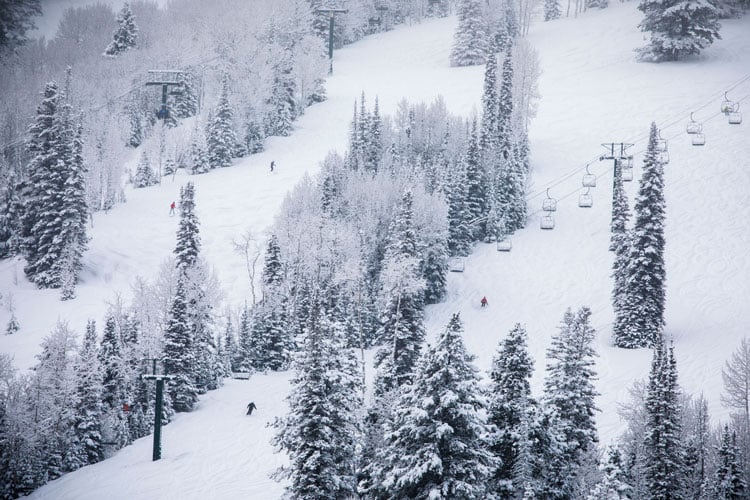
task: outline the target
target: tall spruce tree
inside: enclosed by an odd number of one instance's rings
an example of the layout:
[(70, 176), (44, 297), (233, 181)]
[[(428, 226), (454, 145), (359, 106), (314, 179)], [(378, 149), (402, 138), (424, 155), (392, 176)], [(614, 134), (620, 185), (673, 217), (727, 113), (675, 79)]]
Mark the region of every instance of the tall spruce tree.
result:
[(16, 254), (20, 249), (20, 239), (22, 208), (19, 186), (19, 181), (15, 168), (9, 167), (6, 175), (2, 182), (2, 187), (0, 193), (0, 259), (6, 258)]
[(383, 467), (379, 474), (380, 484), (387, 498), (442, 499), (467, 498), (486, 498), (486, 482), (496, 465), (496, 459), (489, 450), (485, 439), (489, 430), (482, 411), (486, 404), (479, 391), (477, 371), (473, 364), (473, 357), (466, 350), (462, 338), (463, 328), (458, 314), (454, 314), (434, 346), (428, 349), (420, 360), (413, 383), (405, 387), (397, 402), (393, 422), (389, 424), (386, 434), (386, 445), (381, 454)]
[(130, 4), (126, 2), (118, 14), (116, 19), (119, 27), (114, 32), (112, 41), (107, 47), (104, 52), (105, 56), (114, 57), (130, 49), (135, 47), (137, 43), (138, 29), (135, 22), (135, 18), (130, 8)]
[(293, 122), (299, 113), (295, 97), (296, 85), (293, 75), (293, 58), (291, 50), (287, 49), (277, 61), (273, 69), (274, 73), (271, 94), (266, 103), (269, 110), (266, 120), (265, 129), (265, 135), (289, 136), (293, 128)]
[(347, 348), (343, 324), (334, 319), (320, 304), (320, 299), (316, 296), (304, 330), (301, 349), (295, 362), (295, 374), (292, 380), (292, 390), (287, 399), (290, 405), (290, 412), (286, 417), (275, 422), (278, 432), (274, 440), (275, 445), (289, 454), (291, 464), (278, 470), (276, 477), (289, 479), (288, 497), (292, 499), (342, 499), (356, 497), (355, 454), (360, 428), (357, 418), (357, 411), (361, 405), (361, 379), (356, 356), (351, 349)]
[[(561, 428), (568, 446), (568, 462), (574, 466), (581, 464), (586, 453), (594, 449), (598, 440), (594, 416), (598, 409), (595, 404), (595, 398), (598, 394), (594, 386), (596, 375), (594, 368), (596, 353), (593, 347), (596, 332), (590, 325), (591, 310), (584, 306), (574, 313), (569, 309), (565, 312), (559, 331), (552, 339), (551, 345), (547, 352), (547, 372), (544, 385), (544, 403), (555, 409), (561, 423)], [(575, 466), (572, 471), (575, 475)]]
[(142, 151), (140, 160), (139, 160), (133, 180), (133, 188), (142, 188), (154, 185), (158, 183), (158, 179), (155, 172), (151, 166), (151, 162), (146, 151)]
[(424, 309), (423, 297), (424, 283), (419, 273), (416, 234), (414, 225), (413, 198), (412, 192), (407, 190), (403, 195), (396, 214), (391, 225), (388, 245), (384, 259), (384, 268), (381, 274), (382, 292), (385, 306), (381, 313), (381, 324), (377, 334), (379, 340), (384, 346), (376, 355), (375, 363), (379, 370), (376, 392), (382, 393), (411, 381), (414, 368), (419, 357), (421, 346), (425, 334), (423, 321)]
[(648, 384), (645, 406), (647, 418), (644, 445), (645, 482), (650, 498), (657, 500), (674, 500), (683, 498), (681, 493), (685, 477), (684, 462), (684, 452), (681, 441), (681, 416), (677, 378), (677, 370), (673, 347), (666, 352), (663, 343), (659, 341), (655, 348)]
[(527, 342), (527, 334), (523, 326), (516, 324), (505, 339), (501, 342), (493, 359), (490, 374), (491, 385), (489, 391), (488, 421), (496, 427), (491, 439), (491, 450), (500, 461), (492, 476), (492, 490), (501, 497), (506, 498), (517, 497), (529, 480), (528, 467), (531, 442), (530, 425), (535, 403), (531, 395), (530, 380), (533, 373), (533, 361), (528, 351)]
[(485, 63), (489, 51), (487, 25), (480, 0), (459, 0), (457, 7), (458, 25), (454, 37), (454, 41), (450, 57), (452, 66), (465, 66), (476, 65)]
[(736, 433), (734, 431), (730, 432), (729, 427), (726, 423), (722, 431), (720, 444), (718, 448), (718, 466), (716, 470), (713, 485), (713, 493), (717, 499), (726, 500), (739, 500), (745, 498), (747, 488), (742, 475), (740, 450), (737, 445)]
[(497, 53), (493, 50), (488, 57), (485, 68), (483, 92), (482, 97), (482, 108), (481, 123), (479, 131), (479, 146), (483, 154), (486, 155), (496, 147), (498, 136), (498, 117), (497, 113), (498, 107), (497, 58)]
[(470, 253), (471, 245), (473, 238), (471, 225), (470, 224), (472, 215), (469, 210), (467, 200), (467, 179), (465, 170), (462, 168), (458, 168), (451, 172), (446, 195), (448, 206), (448, 249), (451, 256), (465, 256)]
[(610, 244), (609, 250), (614, 252), (614, 256), (612, 272), (613, 281), (612, 302), (614, 312), (613, 335), (614, 343), (617, 347), (632, 348), (640, 345), (638, 339), (628, 337), (632, 331), (628, 327), (628, 317), (625, 309), (627, 282), (627, 269), (630, 252), (630, 234), (627, 228), (630, 214), (627, 197), (622, 176), (622, 165), (618, 162), (615, 167), (615, 173), (612, 214)]
[(207, 147), (209, 163), (212, 168), (229, 167), (231, 163), (237, 143), (233, 120), (234, 120), (232, 108), (229, 102), (229, 81), (227, 73), (222, 76), (221, 90), (217, 106), (213, 114), (213, 118), (208, 121), (207, 128)]
[(104, 419), (104, 425), (103, 434), (106, 440), (115, 443), (117, 448), (125, 446), (130, 440), (127, 418), (123, 411), (124, 405), (129, 403), (127, 366), (124, 356), (122, 339), (113, 312), (108, 312), (98, 354), (98, 361), (102, 371), (102, 399)]
[(641, 31), (649, 33), (649, 45), (638, 50), (639, 56), (642, 60), (661, 61), (675, 61), (687, 55), (698, 54), (703, 49), (711, 45), (715, 39), (720, 39), (717, 7), (715, 3), (709, 2), (693, 2), (689, 0), (641, 0), (637, 8), (644, 13), (644, 18), (639, 25)]
[(54, 82), (46, 84), (43, 103), (38, 108), (36, 122), (29, 128), (30, 136), (28, 150), (32, 158), (28, 168), (28, 181), (23, 192), (24, 213), (22, 219), (23, 248), (27, 263), (24, 270), (29, 278), (41, 288), (60, 288), (63, 284), (64, 272), (73, 273), (68, 278), (76, 282), (80, 265), (80, 258), (86, 247), (87, 238), (85, 230), (88, 213), (86, 202), (84, 178), (85, 172), (82, 153), (82, 130), (75, 125), (72, 115), (72, 108)]
[[(465, 166), (466, 188), (466, 206), (467, 218), (471, 225), (473, 240), (482, 240), (486, 235), (486, 221), (481, 220), (486, 214), (488, 207), (488, 180), (484, 168), (481, 154), (484, 148), (479, 143), (476, 120), (473, 120), (467, 151), (463, 161)], [(483, 115), (482, 135), (484, 134), (485, 120)], [(490, 129), (492, 125), (487, 125)], [(490, 59), (494, 58), (493, 54)]]
[(195, 385), (194, 371), (196, 363), (195, 356), (194, 341), (190, 327), (187, 306), (187, 293), (185, 287), (185, 276), (181, 272), (178, 277), (177, 287), (170, 311), (169, 319), (164, 336), (164, 349), (162, 359), (165, 372), (175, 377), (169, 385), (169, 393), (173, 410), (180, 412), (192, 411), (197, 399), (198, 390)]
[(199, 256), (201, 244), (199, 230), (199, 222), (195, 210), (195, 191), (193, 182), (189, 182), (180, 189), (180, 220), (177, 235), (177, 242), (174, 252), (176, 260), (176, 267), (184, 272), (188, 269), (195, 266)]
[(104, 457), (102, 433), (102, 384), (103, 376), (99, 359), (95, 324), (92, 319), (87, 324), (78, 359), (75, 367), (79, 402), (76, 412), (75, 432), (81, 445), (81, 460), (83, 464), (92, 464), (101, 461)]
[(544, 21), (548, 21), (557, 19), (561, 17), (562, 13), (562, 9), (559, 0), (544, 0)]
[(626, 338), (633, 339), (634, 347), (655, 346), (660, 341), (664, 325), (666, 273), (664, 259), (665, 238), (664, 233), (666, 210), (664, 195), (664, 166), (657, 151), (658, 131), (654, 122), (652, 123), (648, 145), (644, 159), (643, 172), (635, 205), (635, 217), (625, 281), (627, 285), (623, 292), (621, 308), (626, 318), (627, 329)]

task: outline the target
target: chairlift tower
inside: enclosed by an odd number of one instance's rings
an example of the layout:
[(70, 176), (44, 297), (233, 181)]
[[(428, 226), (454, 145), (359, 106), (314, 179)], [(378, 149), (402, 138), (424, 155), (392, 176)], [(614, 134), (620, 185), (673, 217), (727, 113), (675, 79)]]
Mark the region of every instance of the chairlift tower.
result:
[(178, 70), (148, 70), (148, 79), (145, 84), (147, 86), (153, 86), (157, 85), (162, 87), (161, 107), (156, 114), (158, 119), (163, 120), (169, 117), (169, 112), (167, 106), (167, 97), (169, 93), (169, 87), (178, 87), (170, 93), (175, 95), (180, 93), (179, 87), (182, 87), (182, 72)]
[(348, 12), (348, 9), (332, 8), (318, 8), (316, 12), (329, 14), (329, 45), (328, 49), (329, 55), (329, 74), (333, 73), (332, 59), (333, 55), (334, 24), (335, 14), (343, 14)]
[(164, 373), (159, 374), (157, 368), (158, 358), (148, 358), (143, 361), (152, 362), (152, 374), (143, 374), (141, 377), (146, 380), (156, 380), (156, 394), (155, 409), (153, 443), (152, 461), (158, 461), (161, 457), (161, 425), (163, 406), (163, 400), (164, 384), (165, 380), (171, 380), (175, 378), (174, 376), (164, 374)]
[(614, 160), (613, 189), (612, 220), (614, 220), (616, 214), (614, 213), (616, 192), (618, 183), (623, 181), (622, 176), (623, 167), (622, 166), (623, 163), (632, 164), (633, 156), (627, 153), (628, 149), (635, 145), (631, 143), (611, 143), (603, 143), (602, 145), (608, 152), (600, 157), (600, 161), (609, 160)]

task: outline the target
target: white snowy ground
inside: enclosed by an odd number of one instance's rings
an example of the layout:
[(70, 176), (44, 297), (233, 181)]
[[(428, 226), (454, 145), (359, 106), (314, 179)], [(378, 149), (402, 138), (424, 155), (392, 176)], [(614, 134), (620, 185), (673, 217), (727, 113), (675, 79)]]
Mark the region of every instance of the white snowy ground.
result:
[[(720, 404), (721, 367), (750, 325), (750, 267), (745, 254), (750, 246), (750, 220), (746, 213), (750, 183), (750, 115), (742, 126), (730, 126), (716, 113), (724, 90), (746, 77), (750, 66), (750, 17), (723, 22), (722, 38), (695, 61), (656, 65), (635, 63), (632, 50), (643, 42), (636, 26), (641, 17), (634, 4), (613, 3), (609, 9), (566, 20), (534, 25), (528, 38), (539, 51), (543, 70), (539, 114), (531, 128), (533, 179), (531, 211), (539, 209), (545, 186), (559, 199), (555, 231), (540, 231), (536, 212), (525, 229), (514, 236), (512, 253), (499, 253), (490, 245), (478, 245), (463, 274), (451, 274), (448, 300), (428, 309), (428, 330), (433, 337), (456, 310), (462, 313), (469, 350), (477, 355), (479, 369), (486, 370), (497, 344), (516, 321), (526, 325), (536, 365), (535, 390), (541, 388), (545, 350), (566, 308), (590, 305), (599, 335), (599, 428), (604, 444), (615, 439), (623, 427), (615, 412), (632, 381), (646, 376), (651, 356), (647, 350), (626, 351), (610, 348), (610, 254), (607, 250), (611, 191), (611, 162), (593, 162), (591, 170), (600, 176), (591, 210), (575, 206), (584, 165), (602, 154), (601, 142), (634, 141), (633, 153), (642, 151), (650, 122), (656, 120), (669, 140), (670, 164), (666, 167), (668, 296), (667, 333), (674, 339), (681, 383), (689, 393), (705, 392), (716, 420), (726, 415)], [(194, 178), (205, 256), (216, 268), (230, 304), (240, 304), (249, 293), (243, 261), (231, 251), (231, 240), (248, 227), (259, 233), (269, 226), (286, 192), (332, 149), (344, 151), (353, 101), (364, 89), (370, 102), (377, 93), (383, 113), (393, 113), (400, 98), (428, 102), (441, 93), (452, 112), (467, 114), (479, 106), (483, 68), (448, 68), (448, 59), (455, 19), (443, 19), (375, 36), (335, 53), (335, 74), (327, 84), (329, 100), (308, 110), (291, 137), (270, 139), (266, 152), (247, 158), (233, 167)], [(164, 459), (151, 463), (151, 437), (143, 438), (104, 462), (72, 473), (37, 490), (32, 499), (177, 498), (277, 499), (284, 487), (267, 477), (285, 459), (268, 444), (273, 432), (264, 424), (285, 412), (289, 373), (255, 376), (251, 381), (228, 381), (226, 387), (203, 396), (196, 412), (179, 415), (164, 431)], [(188, 177), (179, 176), (158, 187), (128, 192), (128, 203), (95, 217), (83, 284), (75, 301), (60, 303), (57, 292), (39, 291), (24, 280), (21, 263), (0, 262), (0, 291), (12, 292), (22, 330), (12, 337), (0, 336), (0, 351), (14, 353), (19, 367), (32, 366), (39, 343), (60, 317), (81, 332), (87, 318), (102, 319), (106, 301), (120, 293), (127, 299), (134, 275), (153, 276), (173, 248), (177, 219), (168, 217), (168, 206)], [(691, 147), (683, 128), (691, 110), (704, 124), (708, 142), (704, 148)], [(730, 91), (730, 97), (750, 103), (750, 78)], [(258, 413), (246, 418), (243, 409), (250, 399), (258, 404)], [(488, 296), (490, 308), (478, 308), (482, 294)], [(635, 182), (627, 187), (632, 198), (638, 188)], [(7, 323), (7, 311), (2, 310), (0, 325)], [(272, 158), (277, 172), (267, 172)]]

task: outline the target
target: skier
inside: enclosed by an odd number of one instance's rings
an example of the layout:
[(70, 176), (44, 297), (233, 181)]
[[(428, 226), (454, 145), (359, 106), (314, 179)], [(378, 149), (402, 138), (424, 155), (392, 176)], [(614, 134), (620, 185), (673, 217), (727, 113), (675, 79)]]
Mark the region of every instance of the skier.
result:
[(247, 415), (251, 415), (254, 409), (258, 409), (257, 408), (254, 402), (250, 402), (247, 407)]
[(488, 305), (488, 301), (486, 297), (487, 296), (483, 296), (483, 298), (481, 300), (481, 306), (482, 308), (487, 306)]
[(172, 216), (174, 215), (176, 206), (176, 203), (173, 201), (170, 206), (170, 210), (169, 215)]
[(274, 171), (275, 161), (272, 160), (270, 164), (270, 171), (272, 172)]

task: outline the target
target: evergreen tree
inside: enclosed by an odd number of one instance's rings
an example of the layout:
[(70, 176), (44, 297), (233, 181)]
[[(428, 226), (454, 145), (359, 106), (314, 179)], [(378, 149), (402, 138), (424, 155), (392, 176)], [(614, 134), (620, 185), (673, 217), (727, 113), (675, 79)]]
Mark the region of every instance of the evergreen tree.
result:
[(493, 490), (502, 497), (512, 497), (514, 492), (523, 491), (525, 484), (529, 480), (527, 466), (529, 461), (530, 445), (530, 420), (533, 414), (531, 409), (535, 403), (531, 395), (530, 380), (533, 373), (533, 361), (527, 349), (527, 333), (520, 324), (516, 324), (505, 340), (501, 342), (497, 352), (493, 358), (490, 376), (491, 383), (489, 397), (488, 420), (496, 429), (491, 438), (491, 450), (499, 460), (498, 467), (494, 470), (492, 478)]
[(189, 323), (187, 307), (187, 295), (184, 275), (180, 273), (177, 283), (177, 287), (171, 308), (167, 328), (164, 334), (164, 348), (162, 361), (166, 373), (175, 377), (169, 385), (169, 393), (173, 409), (178, 412), (192, 411), (197, 399), (197, 390), (193, 373), (195, 369), (195, 351)]
[(593, 342), (597, 333), (590, 325), (591, 310), (587, 307), (583, 307), (574, 314), (570, 309), (566, 311), (558, 333), (552, 338), (552, 343), (547, 352), (548, 359), (544, 390), (545, 403), (555, 409), (561, 423), (561, 429), (569, 448), (567, 455), (570, 464), (581, 464), (586, 453), (593, 450), (598, 440), (594, 418), (596, 408), (594, 400), (598, 394), (593, 383), (596, 379)]
[(262, 126), (254, 117), (250, 117), (246, 123), (245, 128), (244, 140), (246, 149), (248, 154), (253, 154), (261, 152), (264, 150), (264, 145), (265, 137)]
[(237, 141), (233, 126), (233, 112), (229, 102), (229, 81), (226, 72), (222, 79), (221, 92), (217, 106), (213, 118), (208, 121), (207, 132), (207, 145), (209, 164), (213, 168), (227, 167), (231, 165), (231, 161), (234, 155), (234, 151)]
[(367, 135), (366, 148), (364, 162), (365, 169), (373, 172), (377, 172), (383, 154), (382, 133), (382, 125), (379, 110), (379, 102), (376, 95), (373, 113), (369, 117), (368, 129), (363, 132)]
[(200, 245), (199, 222), (195, 210), (195, 192), (193, 182), (189, 182), (181, 188), (180, 197), (180, 221), (177, 234), (177, 243), (174, 252), (176, 259), (176, 267), (184, 272), (188, 269), (194, 267), (197, 261), (200, 251)]
[(661, 61), (675, 61), (686, 55), (699, 54), (701, 50), (711, 45), (715, 39), (720, 39), (720, 25), (717, 20), (718, 14), (715, 2), (694, 2), (687, 0), (641, 0), (637, 8), (644, 13), (644, 18), (639, 25), (641, 31), (649, 33), (649, 45), (638, 50), (639, 56), (642, 60)]
[(20, 326), (16, 317), (15, 311), (11, 311), (10, 318), (6, 327), (6, 334), (11, 335), (16, 333), (20, 330)]
[(658, 133), (656, 125), (652, 122), (649, 141), (644, 160), (643, 172), (635, 207), (635, 217), (625, 281), (627, 285), (622, 295), (621, 311), (624, 311), (627, 328), (626, 338), (633, 339), (634, 347), (654, 346), (660, 341), (664, 324), (666, 271), (664, 261), (665, 240), (664, 235), (665, 209), (663, 167), (656, 150)]
[(117, 16), (118, 27), (113, 34), (113, 40), (107, 47), (104, 52), (105, 56), (114, 57), (136, 46), (138, 33), (138, 29), (135, 23), (135, 18), (127, 1)]
[(130, 131), (127, 145), (134, 148), (140, 146), (143, 142), (145, 133), (143, 119), (143, 114), (138, 105), (138, 101), (134, 98), (132, 103), (129, 105), (127, 110), (130, 123)]
[(379, 473), (381, 484), (388, 498), (437, 499), (472, 498), (484, 498), (486, 494), (486, 482), (496, 465), (496, 460), (487, 448), (485, 440), (489, 428), (483, 416), (484, 401), (480, 395), (477, 372), (472, 363), (473, 358), (465, 349), (462, 337), (463, 328), (459, 316), (455, 314), (432, 348), (427, 350), (418, 365), (413, 384), (406, 386), (397, 403), (393, 422), (388, 425), (385, 448), (382, 453), (383, 468)]
[(284, 270), (281, 255), (281, 249), (277, 238), (273, 233), (268, 241), (262, 273), (262, 280), (265, 288), (269, 288), (278, 287), (283, 282), (284, 276)]
[(129, 442), (129, 430), (127, 424), (127, 419), (123, 412), (123, 406), (129, 403), (127, 367), (123, 351), (123, 344), (114, 315), (110, 312), (107, 316), (99, 350), (97, 354), (102, 373), (102, 409), (104, 424), (103, 434), (107, 441), (114, 442), (118, 450)]
[(684, 478), (683, 451), (681, 440), (681, 426), (679, 396), (679, 388), (677, 382), (677, 369), (672, 346), (666, 354), (663, 343), (659, 342), (656, 346), (649, 377), (646, 405), (647, 422), (644, 446), (645, 450), (645, 479), (650, 498), (657, 500), (682, 499), (681, 490)]
[(390, 239), (384, 260), (384, 268), (381, 274), (381, 283), (385, 307), (381, 314), (381, 323), (377, 336), (385, 346), (376, 355), (375, 364), (379, 369), (376, 392), (382, 393), (411, 381), (412, 373), (420, 354), (421, 344), (424, 340), (423, 303), (424, 283), (419, 274), (416, 236), (413, 219), (413, 194), (407, 190), (402, 197), (398, 211), (390, 227)]
[(426, 241), (422, 253), (422, 258), (420, 262), (421, 274), (425, 281), (424, 304), (434, 304), (439, 302), (445, 295), (447, 291), (448, 254), (447, 241), (444, 237), (437, 236)]
[(458, 168), (450, 174), (450, 182), (446, 196), (448, 204), (448, 249), (451, 256), (467, 256), (470, 252), (472, 240), (471, 214), (467, 205), (467, 179), (464, 169)]
[(78, 359), (75, 367), (79, 402), (76, 412), (75, 430), (78, 440), (81, 445), (81, 460), (83, 464), (92, 464), (103, 460), (104, 454), (101, 424), (103, 411), (102, 404), (102, 384), (103, 376), (99, 359), (95, 325), (92, 319), (87, 324)]
[[(479, 131), (479, 146), (482, 152), (485, 157), (493, 151), (497, 145), (498, 134), (498, 95), (497, 72), (497, 56), (495, 51), (491, 51), (485, 67), (483, 93), (482, 96), (482, 108), (481, 123)], [(472, 129), (472, 140), (474, 136), (476, 128), (476, 122), (474, 122)]]
[(22, 225), (23, 246), (27, 264), (24, 270), (29, 278), (41, 288), (59, 288), (62, 284), (62, 275), (65, 252), (70, 252), (75, 278), (80, 267), (80, 257), (86, 247), (85, 223), (88, 217), (86, 205), (82, 151), (81, 129), (74, 126), (71, 108), (57, 88), (56, 83), (50, 82), (45, 88), (43, 101), (37, 111), (37, 119), (29, 129), (31, 138), (28, 144), (28, 151), (33, 157), (28, 167), (29, 179), (23, 194), (24, 210)]
[(716, 498), (722, 500), (739, 500), (744, 498), (747, 488), (742, 476), (742, 472), (740, 462), (740, 453), (737, 444), (736, 433), (729, 430), (729, 426), (725, 424), (722, 432), (720, 445), (718, 449), (718, 455), (719, 463), (715, 473), (713, 491)]
[[(478, 141), (476, 119), (472, 124), (472, 129), (467, 151), (464, 159), (466, 182), (466, 205), (467, 219), (472, 225), (474, 240), (482, 240), (486, 234), (486, 221), (480, 221), (485, 215), (488, 209), (488, 196), (487, 187), (488, 181), (485, 174), (482, 163), (480, 145)], [(482, 134), (485, 134), (484, 114), (483, 120)], [(489, 58), (494, 60), (494, 55)], [(491, 130), (491, 125), (486, 126)]]
[(636, 338), (631, 338), (627, 335), (632, 332), (628, 327), (625, 309), (627, 282), (627, 269), (630, 252), (630, 235), (627, 229), (627, 225), (630, 215), (627, 198), (622, 179), (622, 167), (618, 160), (615, 173), (611, 229), (610, 250), (615, 253), (612, 273), (613, 281), (612, 302), (615, 315), (613, 326), (613, 332), (614, 344), (618, 347), (636, 347), (640, 344)]
[(21, 201), (18, 190), (19, 184), (17, 176), (14, 168), (9, 168), (7, 175), (3, 181), (0, 193), (0, 259), (10, 257), (18, 252), (20, 244), (20, 220), (21, 214), (19, 210), (21, 207)]
[(285, 50), (283, 55), (274, 66), (274, 77), (270, 96), (266, 103), (270, 111), (266, 118), (265, 135), (289, 136), (293, 128), (293, 122), (299, 113), (295, 97), (296, 85), (293, 75), (293, 56), (290, 50)]
[(211, 167), (209, 160), (205, 136), (202, 130), (197, 126), (197, 124), (192, 136), (188, 170), (192, 174), (200, 174), (208, 172)]
[(347, 348), (343, 326), (322, 309), (319, 298), (315, 297), (312, 311), (307, 321), (300, 351), (295, 362), (295, 375), (292, 381), (292, 390), (288, 397), (290, 412), (286, 417), (275, 422), (278, 432), (274, 440), (275, 445), (289, 454), (291, 463), (277, 472), (277, 477), (289, 479), (288, 497), (292, 499), (338, 499), (351, 498), (356, 495), (355, 458), (359, 428), (356, 413), (361, 405), (361, 379), (356, 358), (352, 350)]
[(176, 118), (185, 118), (196, 115), (198, 111), (198, 100), (195, 75), (191, 70), (179, 72), (178, 82), (180, 85), (180, 91), (175, 95), (174, 110), (174, 114)]
[(554, 20), (560, 18), (562, 14), (562, 11), (559, 0), (544, 0), (544, 20), (547, 21)]
[(601, 469), (603, 476), (601, 480), (586, 498), (586, 500), (612, 500), (629, 499), (631, 490), (626, 481), (625, 475), (622, 469), (622, 457), (620, 451), (615, 447), (609, 447), (607, 451), (606, 461), (603, 461)]
[(458, 26), (454, 36), (454, 42), (450, 57), (452, 66), (465, 66), (481, 64), (485, 63), (489, 52), (487, 27), (480, 0), (459, 0), (457, 7)]
[(136, 188), (142, 188), (157, 184), (158, 180), (154, 171), (151, 165), (151, 163), (146, 151), (143, 151), (137, 167), (135, 175), (133, 178), (133, 186)]

